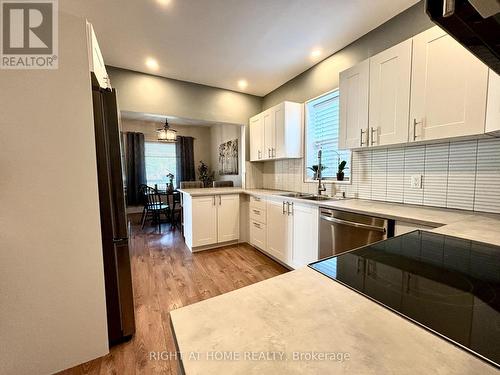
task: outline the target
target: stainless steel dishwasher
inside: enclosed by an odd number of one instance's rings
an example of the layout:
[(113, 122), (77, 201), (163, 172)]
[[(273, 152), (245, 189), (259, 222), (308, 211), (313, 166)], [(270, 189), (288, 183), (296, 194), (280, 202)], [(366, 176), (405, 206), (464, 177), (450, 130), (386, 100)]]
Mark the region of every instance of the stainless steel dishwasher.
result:
[(386, 219), (320, 207), (320, 214), (319, 243), (319, 259), (335, 255), (394, 236), (394, 221)]

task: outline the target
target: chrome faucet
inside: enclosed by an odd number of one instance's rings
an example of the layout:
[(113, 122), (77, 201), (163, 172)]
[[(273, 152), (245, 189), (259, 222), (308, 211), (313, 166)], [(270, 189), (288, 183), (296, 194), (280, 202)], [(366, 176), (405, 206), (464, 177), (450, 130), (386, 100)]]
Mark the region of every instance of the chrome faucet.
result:
[(322, 184), (322, 152), (321, 148), (318, 152), (318, 170), (317, 174), (318, 182), (318, 195), (319, 195), (323, 194), (321, 193), (326, 191), (326, 187), (325, 186), (323, 182)]

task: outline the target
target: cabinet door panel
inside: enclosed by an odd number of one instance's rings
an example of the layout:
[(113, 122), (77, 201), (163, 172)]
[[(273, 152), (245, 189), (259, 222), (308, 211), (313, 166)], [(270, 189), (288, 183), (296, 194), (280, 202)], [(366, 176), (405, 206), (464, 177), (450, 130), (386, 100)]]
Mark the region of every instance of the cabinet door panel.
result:
[(192, 200), (192, 227), (193, 247), (209, 245), (217, 243), (217, 208), (215, 198), (214, 196), (210, 196), (206, 197), (194, 197)]
[(218, 242), (223, 242), (237, 240), (239, 239), (239, 206), (240, 208), (239, 199), (239, 195), (235, 194), (236, 195), (220, 195), (216, 197), (218, 213), (217, 215), (218, 221), (217, 232), (218, 230)]
[(278, 259), (286, 263), (288, 262), (289, 236), (289, 217), (286, 213), (282, 201), (268, 201), (267, 204), (267, 251)]
[(496, 132), (500, 131), (500, 75), (489, 69), (488, 99), (487, 100), (486, 127), (486, 132)]
[(264, 131), (262, 115), (258, 115), (250, 119), (250, 127), (249, 131), (250, 139), (250, 161), (256, 161), (262, 159), (263, 155)]
[(286, 146), (287, 148), (286, 140), (286, 136), (285, 111), (285, 107), (284, 103), (274, 107), (273, 113), (275, 132), (275, 141), (271, 153), (273, 158), (282, 158), (286, 157)]
[(412, 40), (410, 39), (380, 53), (370, 59), (370, 90), (369, 113), (370, 135), (370, 145), (385, 145), (408, 142), (408, 129), (410, 90), (411, 68)]
[(252, 220), (250, 222), (250, 243), (254, 246), (264, 251), (267, 251), (266, 230), (266, 225)]
[[(356, 148), (367, 145), (368, 141), (367, 137), (368, 121), (369, 83), (369, 60), (365, 60), (359, 64), (341, 72), (339, 77), (340, 81), (339, 85), (340, 97), (340, 118), (339, 141), (339, 148), (343, 149)], [(360, 132), (364, 132), (363, 136)]]
[(413, 53), (410, 115), (410, 140), (427, 140), (480, 134), (484, 132), (488, 71), (486, 66), (439, 27), (434, 27), (413, 38)]
[(262, 118), (263, 116), (264, 138), (264, 142), (263, 159), (271, 159), (272, 150), (275, 148), (275, 132), (274, 119), (273, 110), (269, 109), (263, 113)]
[(318, 208), (305, 205), (294, 204), (293, 211), (293, 244), (291, 264), (296, 268), (304, 266), (314, 261), (318, 260), (318, 219)]

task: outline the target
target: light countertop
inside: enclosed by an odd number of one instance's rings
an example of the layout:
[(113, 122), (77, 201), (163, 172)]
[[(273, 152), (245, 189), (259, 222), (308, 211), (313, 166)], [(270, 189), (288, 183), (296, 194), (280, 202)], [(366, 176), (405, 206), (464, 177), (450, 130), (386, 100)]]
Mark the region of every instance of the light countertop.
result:
[(281, 198), (303, 204), (313, 205), (381, 217), (434, 227), (439, 227), (433, 230), (439, 233), (500, 245), (500, 215), (481, 213), (450, 209), (395, 203), (358, 199), (352, 199), (325, 201), (320, 202), (280, 196), (288, 192), (282, 191), (259, 189), (227, 188), (208, 188), (206, 189), (191, 189), (179, 190), (184, 194), (192, 196), (199, 196), (229, 194), (244, 194), (269, 198)]
[[(460, 374), (479, 373), (483, 374), (498, 373), (496, 369), (463, 350), (353, 291), (307, 267), (192, 305), (170, 312), (179, 348), (184, 355), (183, 364), (187, 374), (319, 374), (341, 373), (358, 374), (393, 373)], [(316, 202), (286, 197), (287, 200), (410, 222), (437, 227), (434, 232), (500, 245), (500, 215), (355, 199)], [(190, 189), (182, 192), (194, 196), (221, 194), (245, 194), (271, 198), (276, 198), (287, 192), (257, 189), (218, 188), (214, 189)], [(345, 358), (347, 352), (349, 360), (294, 360), (294, 356), (310, 356), (311, 352), (324, 353), (340, 352), (335, 358)], [(234, 358), (230, 361), (216, 360), (218, 354)], [(266, 355), (267, 360), (249, 360), (260, 355)], [(194, 351), (196, 360), (185, 356)]]
[[(277, 277), (173, 311), (170, 313), (179, 349), (183, 355), (183, 364), (186, 374), (273, 374), (487, 374), (498, 374), (498, 370), (465, 351), (347, 288), (331, 280), (309, 268), (305, 267)], [(328, 354), (323, 358), (312, 359), (311, 352)], [(225, 361), (215, 360), (221, 355), (234, 359)], [(255, 360), (255, 356), (265, 356), (267, 360)], [(303, 360), (297, 360), (301, 355)]]

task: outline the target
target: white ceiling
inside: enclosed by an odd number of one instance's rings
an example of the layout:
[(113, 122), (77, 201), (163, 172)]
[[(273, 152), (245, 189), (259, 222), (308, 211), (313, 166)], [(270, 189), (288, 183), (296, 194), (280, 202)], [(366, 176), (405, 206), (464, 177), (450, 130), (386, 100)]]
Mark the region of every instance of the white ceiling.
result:
[(200, 120), (196, 120), (178, 117), (143, 113), (139, 112), (125, 111), (121, 111), (121, 116), (123, 119), (140, 121), (153, 122), (164, 124), (166, 117), (168, 120), (169, 124), (173, 125), (188, 126), (199, 126), (210, 127), (219, 123), (208, 121)]
[[(312, 66), (322, 59), (337, 51), (417, 2), (417, 0), (87, 0), (64, 0), (59, 2), (62, 9), (88, 18), (94, 26), (106, 64), (167, 77), (239, 91), (237, 81), (244, 78), (248, 81), (247, 93), (263, 96)], [(155, 72), (145, 66), (146, 57), (154, 57), (159, 62), (159, 69)], [(321, 48), (323, 52), (319, 58), (311, 58), (311, 50)], [(164, 7), (159, 2), (168, 3)]]

